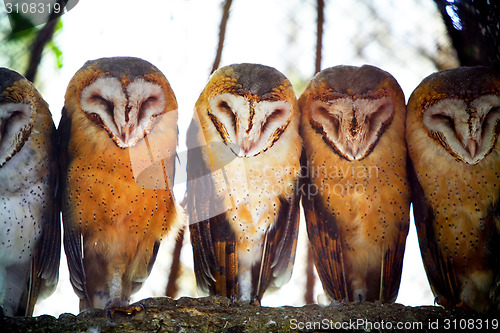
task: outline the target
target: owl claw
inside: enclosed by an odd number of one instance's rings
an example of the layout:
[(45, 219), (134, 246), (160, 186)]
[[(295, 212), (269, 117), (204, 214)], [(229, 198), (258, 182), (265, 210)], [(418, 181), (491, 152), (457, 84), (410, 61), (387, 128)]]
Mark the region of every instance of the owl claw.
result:
[(236, 294), (232, 294), (230, 297), (231, 302), (231, 306), (234, 306), (232, 307), (236, 306), (237, 299), (237, 295)]
[(114, 316), (116, 312), (121, 313), (127, 316), (131, 316), (143, 311), (146, 312), (146, 308), (145, 307), (142, 303), (138, 302), (137, 303), (131, 304), (127, 306), (115, 306), (111, 305), (111, 304), (106, 307), (106, 314), (109, 319), (113, 319)]
[(335, 307), (342, 306), (340, 305), (345, 305), (345, 301), (344, 300), (340, 301), (334, 299), (334, 300), (331, 301), (328, 306)]
[(252, 302), (251, 300), (250, 304), (256, 306), (261, 306), (261, 301), (260, 297), (256, 295), (255, 297), (254, 295)]

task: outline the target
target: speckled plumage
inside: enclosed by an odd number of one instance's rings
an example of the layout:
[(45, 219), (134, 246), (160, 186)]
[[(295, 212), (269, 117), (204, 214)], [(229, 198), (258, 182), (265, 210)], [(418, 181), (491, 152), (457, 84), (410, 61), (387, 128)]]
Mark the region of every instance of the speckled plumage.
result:
[(302, 197), (310, 242), (316, 267), (326, 293), (334, 301), (370, 301), (393, 302), (396, 298), (399, 287), (404, 249), (409, 222), (410, 195), (406, 169), (405, 120), (405, 110), (404, 95), (395, 79), (388, 73), (372, 66), (361, 67), (339, 66), (323, 70), (313, 78), (299, 100), (302, 115), (300, 128), (306, 154), (302, 167), (307, 170), (305, 190)]
[(301, 141), (298, 132), (298, 111), (296, 98), (290, 82), (279, 72), (273, 68), (254, 64), (238, 64), (224, 67), (215, 72), (196, 103), (194, 118), (188, 132), (188, 166), (187, 207), (190, 219), (191, 242), (193, 246), (195, 270), (198, 286), (212, 294), (238, 298), (245, 301), (256, 298), (259, 302), (269, 285), (279, 286), (289, 279), (294, 261), (298, 228), (298, 203), (300, 196), (297, 192), (300, 168)]
[(60, 222), (56, 198), (57, 164), (55, 128), (48, 106), (32, 83), (17, 73), (5, 68), (0, 68), (0, 305), (7, 315), (32, 315), (36, 299), (46, 297), (54, 290), (57, 283), (60, 253)]
[[(500, 310), (499, 286), (500, 278), (500, 211), (499, 207), (500, 189), (500, 146), (498, 139), (500, 124), (500, 76), (492, 70), (484, 67), (463, 67), (435, 73), (424, 79), (411, 95), (408, 104), (407, 133), (408, 148), (414, 171), (412, 184), (415, 218), (423, 260), (430, 284), (438, 303), (448, 308), (457, 307), (480, 312)], [(475, 138), (473, 122), (481, 107), (489, 112), (481, 119), (481, 130)], [(449, 128), (449, 136), (425, 126), (424, 117), (429, 125), (433, 127), (433, 122)], [(461, 132), (460, 114), (466, 116), (465, 133)], [(465, 138), (464, 143), (453, 143), (452, 136)], [(489, 95), (497, 97), (491, 105), (483, 98)], [(436, 114), (427, 118), (432, 111)], [(487, 131), (493, 136), (488, 136)]]
[(81, 299), (80, 307), (115, 308), (127, 306), (131, 294), (139, 288), (147, 277), (155, 260), (160, 240), (178, 226), (177, 222), (182, 215), (171, 191), (173, 183), (175, 153), (177, 142), (177, 105), (175, 96), (167, 80), (157, 68), (142, 59), (117, 57), (100, 59), (87, 62), (74, 76), (69, 84), (59, 130), (63, 154), (62, 165), (64, 186), (63, 205), (64, 244), (68, 259), (71, 281), (75, 291)]

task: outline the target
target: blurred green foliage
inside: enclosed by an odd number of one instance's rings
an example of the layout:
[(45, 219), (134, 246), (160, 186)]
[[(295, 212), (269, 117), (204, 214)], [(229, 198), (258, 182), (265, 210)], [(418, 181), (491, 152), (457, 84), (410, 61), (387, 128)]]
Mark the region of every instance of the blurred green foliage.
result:
[[(0, 11), (0, 66), (9, 68), (17, 71), (22, 74), (26, 71), (30, 57), (31, 47), (36, 37), (43, 25), (34, 26), (33, 24), (26, 16), (15, 13), (8, 14), (4, 11)], [(60, 69), (63, 65), (63, 55), (61, 50), (53, 39), (46, 45), (44, 52), (44, 56), (49, 55), (54, 57), (54, 65)], [(54, 35), (55, 37), (62, 30), (63, 24), (59, 16)]]

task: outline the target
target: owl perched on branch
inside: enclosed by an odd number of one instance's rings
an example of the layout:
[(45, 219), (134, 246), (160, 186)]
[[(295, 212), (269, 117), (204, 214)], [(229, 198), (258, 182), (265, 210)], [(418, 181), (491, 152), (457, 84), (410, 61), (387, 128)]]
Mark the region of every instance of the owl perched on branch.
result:
[(32, 83), (16, 72), (5, 68), (0, 68), (0, 306), (7, 316), (32, 316), (36, 301), (51, 294), (57, 285), (59, 268), (61, 245), (61, 230), (56, 190), (58, 173), (57, 160), (57, 143), (56, 130), (47, 104)]
[(67, 89), (65, 103), (59, 128), (62, 158), (64, 247), (66, 251), (72, 286), (80, 299), (80, 309), (92, 307), (109, 309), (111, 315), (117, 310), (128, 312), (135, 311), (137, 307), (128, 307), (131, 294), (138, 290), (151, 271), (161, 239), (168, 233), (175, 232), (181, 212), (173, 197), (172, 188), (177, 137), (177, 104), (174, 93), (164, 75), (150, 63), (138, 58), (116, 57), (88, 61), (72, 78)]
[(500, 310), (500, 147), (498, 140), (500, 129), (500, 74), (486, 67), (462, 67), (432, 74), (423, 80), (412, 94), (408, 102), (407, 135), (408, 149), (413, 168), (412, 178), (414, 213), (422, 257), (429, 281), (437, 302), (447, 308), (457, 307), (480, 312)]
[(296, 98), (292, 86), (285, 76), (273, 68), (255, 64), (236, 64), (221, 68), (212, 75), (196, 104), (194, 117), (187, 134), (188, 155), (187, 170), (188, 179), (187, 192), (187, 202), (196, 278), (199, 287), (214, 295), (220, 295), (259, 303), (269, 285), (280, 286), (290, 278), (295, 255), (299, 216), (298, 204), (300, 197), (298, 187), (300, 168), (301, 140), (298, 132), (299, 112)]
[(394, 302), (397, 296), (401, 275), (402, 263), (409, 223), (410, 192), (406, 168), (405, 120), (406, 112), (403, 92), (394, 78), (388, 73), (372, 66), (365, 65), (361, 67), (339, 66), (323, 70), (313, 78), (299, 100), (302, 115), (300, 129), (304, 144), (305, 153), (302, 163), (307, 173), (302, 197), (310, 243), (316, 268), (326, 293), (332, 301), (371, 301)]

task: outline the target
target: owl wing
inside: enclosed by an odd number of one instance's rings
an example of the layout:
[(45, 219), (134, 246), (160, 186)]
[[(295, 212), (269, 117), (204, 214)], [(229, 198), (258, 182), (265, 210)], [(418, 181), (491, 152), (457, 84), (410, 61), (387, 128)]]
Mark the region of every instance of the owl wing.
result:
[[(319, 194), (313, 195), (307, 191), (302, 196), (302, 202), (305, 215), (310, 247), (312, 251), (314, 262), (319, 276), (325, 290), (328, 294), (336, 300), (348, 300), (348, 294), (342, 250), (341, 240), (337, 223), (334, 218), (324, 207)], [(310, 189), (313, 185), (308, 177), (304, 177), (304, 189)], [(303, 152), (301, 160), (303, 166), (307, 165), (305, 154)]]
[(253, 292), (260, 300), (271, 282), (276, 287), (280, 287), (288, 281), (292, 273), (295, 258), (297, 241), (299, 226), (299, 205), (301, 193), (300, 188), (301, 176), (296, 181), (293, 193), (290, 200), (280, 196), (280, 203), (281, 203), (276, 221), (266, 232), (261, 262), (253, 268), (252, 276)]
[[(492, 288), (491, 295), (492, 303), (498, 306), (500, 305), (500, 256), (497, 254), (500, 253), (500, 200), (498, 200), (493, 210), (494, 230), (492, 237), (491, 245), (493, 248), (490, 253), (493, 253), (494, 260), (493, 267), (495, 267), (494, 275), (494, 283)], [(498, 197), (500, 199), (500, 189)]]
[[(69, 218), (70, 214), (65, 214), (66, 217), (63, 221), (63, 241), (65, 252), (67, 259), (71, 283), (75, 292), (80, 299), (85, 299), (90, 305), (91, 303), (86, 287), (86, 276), (83, 263), (83, 257), (82, 234), (78, 225)], [(63, 108), (60, 123), (58, 129), (58, 134), (60, 154), (59, 158), (60, 170), (61, 174), (60, 181), (61, 196), (63, 196), (66, 186), (66, 177), (69, 166), (72, 160), (72, 156), (68, 150), (69, 141), (71, 134), (71, 120), (67, 113), (66, 108)], [(64, 200), (59, 201), (64, 202)]]
[(406, 239), (408, 233), (409, 225), (408, 223), (401, 223), (395, 244), (391, 244), (390, 248), (386, 248), (383, 260), (382, 272), (383, 280), (382, 282), (381, 301), (385, 303), (393, 303), (396, 299), (398, 294), (401, 278)]
[(29, 285), (22, 297), (20, 304), (24, 304), (27, 307), (21, 306), (18, 310), (17, 315), (30, 316), (33, 314), (35, 304), (39, 298), (42, 299), (47, 297), (53, 292), (57, 285), (58, 280), (61, 249), (61, 240), (60, 209), (58, 193), (59, 191), (58, 187), (57, 134), (54, 126), (52, 125), (50, 140), (49, 154), (50, 158), (49, 163), (49, 173), (48, 180), (51, 191), (50, 195), (52, 200), (47, 203), (48, 207), (42, 218), (41, 225), (41, 234), (36, 246), (31, 268), (30, 273)]
[(195, 139), (200, 131), (199, 123), (195, 117), (188, 130), (187, 139), (188, 152), (187, 173), (188, 182), (187, 187), (186, 205), (189, 216), (189, 224), (194, 260), (194, 269), (197, 282), (199, 288), (213, 295), (231, 296), (237, 294), (237, 280), (238, 272), (236, 248), (236, 237), (225, 215), (224, 210), (220, 208), (221, 203), (217, 201), (213, 184), (210, 175), (210, 170), (202, 158), (210, 153), (207, 145), (199, 147)]
[(410, 162), (408, 165), (410, 182), (412, 186), (412, 195), (413, 211), (420, 249), (424, 265), (431, 288), (435, 296), (441, 301), (452, 302), (453, 305), (460, 303), (460, 291), (452, 263), (443, 251), (439, 248), (434, 227), (434, 213), (431, 208), (427, 203), (423, 189)]

